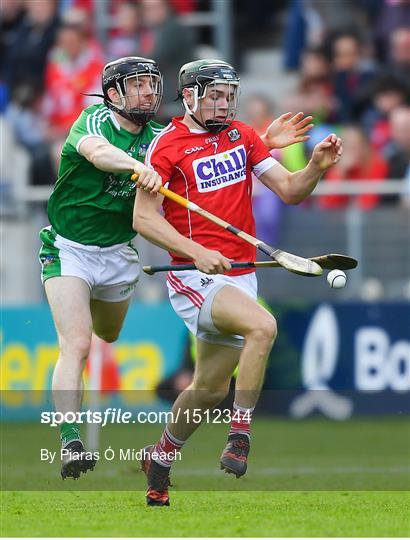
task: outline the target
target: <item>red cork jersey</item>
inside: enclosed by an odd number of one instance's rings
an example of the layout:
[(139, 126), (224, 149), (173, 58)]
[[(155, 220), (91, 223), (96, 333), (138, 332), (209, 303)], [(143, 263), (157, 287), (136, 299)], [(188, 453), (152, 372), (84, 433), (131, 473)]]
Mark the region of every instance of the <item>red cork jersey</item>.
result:
[[(270, 153), (253, 129), (242, 122), (234, 121), (230, 127), (219, 133), (198, 130), (192, 131), (178, 118), (173, 118), (172, 122), (152, 141), (146, 156), (146, 165), (154, 168), (162, 177), (164, 184), (169, 183), (168, 188), (249, 234), (255, 236), (255, 223), (252, 211), (252, 170), (258, 177), (276, 164)], [(165, 198), (163, 204), (165, 218), (180, 233), (209, 249), (218, 250), (226, 257), (235, 261), (255, 261), (256, 249), (240, 238), (170, 200)], [(229, 275), (238, 275), (253, 272), (255, 269), (236, 269), (231, 271)], [(174, 253), (170, 253), (173, 263), (184, 263), (190, 262)]]

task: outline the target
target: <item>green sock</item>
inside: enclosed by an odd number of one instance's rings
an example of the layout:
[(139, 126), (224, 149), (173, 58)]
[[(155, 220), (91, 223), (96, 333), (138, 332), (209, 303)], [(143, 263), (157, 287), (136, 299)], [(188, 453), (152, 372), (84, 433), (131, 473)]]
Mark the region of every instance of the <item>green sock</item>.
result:
[(69, 423), (65, 422), (60, 425), (60, 436), (61, 442), (63, 447), (67, 445), (70, 441), (75, 440), (80, 440), (80, 429), (77, 423)]

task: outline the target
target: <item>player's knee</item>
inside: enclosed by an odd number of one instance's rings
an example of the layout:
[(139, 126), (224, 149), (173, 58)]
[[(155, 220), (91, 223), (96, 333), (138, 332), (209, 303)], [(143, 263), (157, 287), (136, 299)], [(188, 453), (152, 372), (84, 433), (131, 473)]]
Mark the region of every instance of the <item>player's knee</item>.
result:
[(221, 388), (204, 388), (202, 385), (199, 389), (194, 387), (194, 391), (197, 393), (196, 400), (200, 402), (202, 408), (207, 408), (215, 406), (227, 397), (229, 389)]
[(261, 320), (255, 321), (255, 325), (251, 328), (246, 338), (252, 340), (268, 347), (271, 347), (277, 335), (277, 324), (275, 319), (272, 315), (268, 315)]
[(63, 358), (66, 356), (71, 359), (78, 359), (79, 362), (84, 362), (87, 358), (89, 354), (91, 345), (91, 336), (85, 335), (79, 335), (74, 337), (68, 338), (61, 338), (60, 343), (61, 352)]

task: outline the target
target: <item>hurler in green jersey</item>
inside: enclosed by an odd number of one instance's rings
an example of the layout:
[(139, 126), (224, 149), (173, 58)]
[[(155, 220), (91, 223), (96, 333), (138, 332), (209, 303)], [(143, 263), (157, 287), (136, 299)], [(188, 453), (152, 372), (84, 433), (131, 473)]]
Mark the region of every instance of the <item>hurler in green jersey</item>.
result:
[[(119, 335), (139, 274), (138, 254), (131, 242), (136, 234), (132, 225), (132, 218), (136, 186), (154, 193), (163, 185), (160, 176), (143, 164), (147, 147), (163, 127), (152, 120), (158, 109), (162, 95), (162, 77), (154, 60), (137, 57), (125, 57), (108, 64), (103, 68), (102, 79), (103, 103), (91, 106), (84, 110), (73, 125), (62, 149), (57, 181), (48, 203), (48, 214), (50, 225), (40, 232), (42, 243), (40, 254), (43, 281), (59, 339), (60, 353), (54, 372), (52, 385), (56, 411), (61, 412), (62, 478), (77, 478), (83, 473), (94, 468), (96, 461), (91, 452), (85, 452), (77, 422), (71, 419), (80, 412), (82, 397), (82, 372), (91, 347), (92, 333), (107, 342), (115, 341)], [(130, 178), (133, 173), (138, 173), (138, 180), (135, 184)]]

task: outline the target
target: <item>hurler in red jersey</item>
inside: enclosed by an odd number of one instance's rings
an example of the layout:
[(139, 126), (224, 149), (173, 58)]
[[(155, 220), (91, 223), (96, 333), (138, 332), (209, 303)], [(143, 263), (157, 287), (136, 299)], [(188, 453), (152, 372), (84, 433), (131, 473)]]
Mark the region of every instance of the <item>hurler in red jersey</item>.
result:
[[(175, 263), (193, 261), (198, 270), (168, 273), (167, 283), (170, 300), (174, 309), (197, 339), (197, 358), (193, 380), (190, 386), (179, 395), (172, 408), (173, 416), (156, 445), (148, 446), (142, 465), (148, 480), (147, 504), (163, 506), (169, 505), (168, 489), (170, 467), (184, 444), (200, 423), (194, 413), (202, 410), (202, 419), (213, 417), (209, 413), (228, 393), (233, 371), (238, 368), (228, 441), (220, 459), (220, 468), (239, 477), (246, 473), (250, 444), (250, 424), (263, 382), (267, 359), (276, 336), (276, 321), (270, 313), (257, 303), (257, 284), (254, 269), (231, 270), (231, 260), (255, 260), (254, 247), (170, 200), (138, 190), (134, 210), (134, 228), (149, 240), (169, 251)], [(269, 155), (269, 148), (279, 147), (278, 138), (273, 135), (277, 127), (276, 120), (261, 138), (247, 125), (234, 119), (238, 105), (239, 79), (233, 66), (219, 60), (201, 60), (183, 65), (179, 74), (179, 94), (185, 109), (184, 117), (175, 118), (153, 141), (147, 153), (146, 164), (153, 167), (170, 189), (252, 235), (256, 232), (252, 211), (252, 172), (287, 204), (298, 204), (311, 193), (324, 171), (338, 161), (342, 152), (341, 141), (333, 133), (316, 145), (308, 166), (292, 174)], [(295, 134), (283, 146), (299, 141)], [(310, 128), (302, 120), (302, 135)], [(283, 115), (282, 121), (291, 119), (289, 115)], [(159, 211), (162, 203), (164, 215)]]

